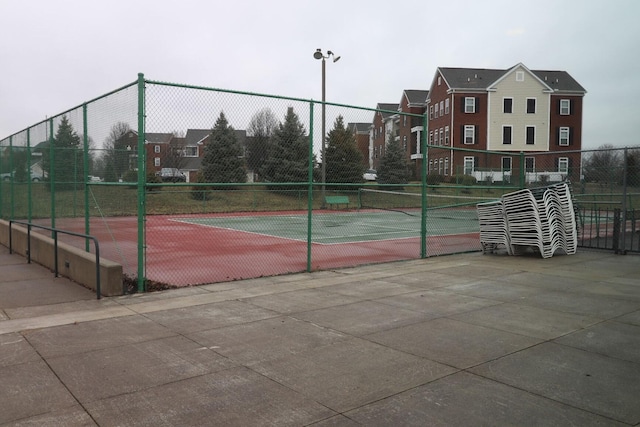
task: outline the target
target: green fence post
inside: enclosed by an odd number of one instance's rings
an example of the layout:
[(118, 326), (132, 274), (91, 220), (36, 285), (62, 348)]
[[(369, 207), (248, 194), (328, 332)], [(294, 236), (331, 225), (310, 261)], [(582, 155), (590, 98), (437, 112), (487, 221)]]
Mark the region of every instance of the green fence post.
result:
[(426, 258), (427, 254), (426, 234), (427, 234), (426, 222), (427, 218), (427, 205), (426, 201), (427, 197), (427, 161), (428, 148), (426, 142), (426, 137), (428, 130), (428, 126), (427, 113), (423, 117), (423, 129), (420, 142), (422, 156), (421, 185), (421, 209), (422, 213), (421, 228), (421, 236), (420, 234), (421, 245), (420, 258)]
[(138, 73), (138, 142), (137, 146), (138, 156), (137, 210), (138, 242), (138, 266), (137, 270), (138, 284), (138, 292), (144, 292), (146, 288), (145, 277), (145, 264), (144, 266), (145, 255), (144, 251), (145, 245), (145, 157), (145, 120), (146, 116), (145, 99), (145, 82), (143, 73)]
[(31, 153), (30, 128), (27, 128), (27, 163), (26, 161), (27, 169), (27, 174), (28, 178), (27, 183), (27, 222), (31, 222), (32, 216), (32, 185), (31, 168), (32, 164)]
[(308, 153), (308, 207), (307, 205), (308, 213), (307, 240), (307, 273), (312, 270), (312, 224), (313, 198), (313, 126), (314, 104), (311, 100), (310, 105), (309, 146)]
[[(89, 158), (88, 130), (87, 109), (87, 105), (86, 103), (82, 105), (83, 117), (83, 149), (84, 147), (83, 163), (84, 175), (83, 173), (84, 185), (84, 201), (85, 223), (85, 234), (90, 236), (90, 231), (89, 192), (88, 178)], [(90, 246), (89, 239), (85, 239), (85, 251), (90, 252)]]
[[(50, 198), (51, 205), (50, 209), (51, 213), (51, 228), (55, 228), (55, 166), (55, 153), (54, 144), (53, 119), (49, 119), (49, 145), (50, 157), (49, 166), (50, 194), (51, 200)], [(53, 237), (53, 231), (52, 234)]]

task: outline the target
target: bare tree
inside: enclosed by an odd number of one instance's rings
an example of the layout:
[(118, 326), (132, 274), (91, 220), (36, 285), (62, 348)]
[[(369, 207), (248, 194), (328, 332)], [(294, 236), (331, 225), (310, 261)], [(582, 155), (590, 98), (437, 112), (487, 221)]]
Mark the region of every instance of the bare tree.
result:
[(270, 140), (272, 136), (279, 126), (279, 122), (274, 113), (268, 108), (263, 108), (253, 116), (247, 128), (247, 151), (246, 156), (248, 169), (259, 173), (267, 157)]
[(132, 149), (137, 148), (136, 144), (128, 140), (134, 138), (126, 138), (126, 135), (133, 136), (130, 126), (126, 123), (122, 122), (117, 122), (112, 126), (104, 144), (104, 155), (103, 153), (105, 172), (105, 181), (116, 181), (130, 168), (129, 163), (129, 156)]
[(609, 144), (605, 144), (600, 146), (597, 150), (590, 152), (584, 162), (583, 167), (583, 174), (586, 181), (591, 182), (598, 182), (602, 184), (613, 183), (617, 183), (621, 181), (623, 172), (622, 168), (623, 164), (623, 151)]

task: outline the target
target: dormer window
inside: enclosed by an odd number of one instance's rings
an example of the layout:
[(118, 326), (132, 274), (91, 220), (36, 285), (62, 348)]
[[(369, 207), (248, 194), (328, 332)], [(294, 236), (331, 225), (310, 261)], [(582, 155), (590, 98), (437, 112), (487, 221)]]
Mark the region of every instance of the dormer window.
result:
[(524, 71), (516, 71), (516, 81), (519, 82), (523, 82), (524, 80)]

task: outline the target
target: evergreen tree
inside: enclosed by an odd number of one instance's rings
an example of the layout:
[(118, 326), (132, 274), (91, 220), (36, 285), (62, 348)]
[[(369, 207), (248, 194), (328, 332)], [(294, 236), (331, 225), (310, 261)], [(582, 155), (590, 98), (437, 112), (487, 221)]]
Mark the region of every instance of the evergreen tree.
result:
[(344, 126), (344, 121), (342, 116), (338, 116), (334, 124), (334, 128), (328, 133), (325, 150), (326, 162), (326, 183), (361, 183), (363, 180), (363, 174), (365, 170), (362, 160), (362, 154), (357, 148), (355, 136), (351, 131)]
[[(399, 142), (394, 140), (392, 135), (388, 134), (385, 152), (382, 158), (377, 172), (379, 184), (407, 184), (409, 179), (409, 171), (404, 151)], [(384, 188), (391, 190), (403, 190), (404, 186), (393, 186)]]
[(63, 116), (59, 125), (53, 141), (54, 158), (52, 163), (51, 154), (51, 148), (46, 148), (43, 152), (43, 168), (49, 172), (49, 178), (53, 172), (56, 183), (56, 190), (75, 189), (75, 183), (82, 182), (83, 170), (83, 161), (80, 138), (73, 128), (72, 124), (68, 120), (66, 116)]
[[(303, 125), (301, 124), (297, 115), (293, 112), (293, 108), (289, 107), (284, 123), (280, 123), (271, 140), (268, 157), (263, 165), (262, 171), (262, 175), (265, 181), (277, 183), (300, 182), (308, 182), (309, 152), (309, 140)], [(270, 190), (278, 192), (292, 189), (293, 187), (286, 187), (270, 186)], [(305, 189), (307, 186), (299, 186), (294, 189)]]
[(204, 153), (200, 172), (204, 182), (225, 183), (242, 183), (246, 182), (246, 173), (244, 164), (242, 148), (238, 142), (235, 130), (229, 124), (223, 112), (221, 112), (211, 133), (210, 138), (204, 149)]

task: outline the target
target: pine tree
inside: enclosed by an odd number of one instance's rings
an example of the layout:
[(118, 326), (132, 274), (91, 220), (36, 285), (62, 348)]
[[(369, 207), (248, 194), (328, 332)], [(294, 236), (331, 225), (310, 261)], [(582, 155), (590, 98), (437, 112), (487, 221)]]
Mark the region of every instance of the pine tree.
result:
[(59, 125), (53, 141), (54, 158), (52, 163), (51, 154), (51, 148), (46, 148), (43, 152), (43, 168), (49, 171), (49, 178), (53, 175), (56, 182), (56, 190), (74, 189), (75, 183), (82, 182), (83, 170), (83, 166), (81, 144), (80, 138), (73, 128), (72, 124), (68, 120), (66, 116), (63, 116)]
[(204, 148), (204, 153), (200, 171), (204, 182), (223, 183), (245, 183), (247, 178), (244, 162), (242, 156), (243, 152), (238, 140), (234, 129), (229, 124), (224, 114), (222, 111), (211, 132), (210, 139)]
[(342, 116), (338, 116), (334, 124), (334, 128), (328, 133), (327, 138), (325, 151), (326, 161), (326, 183), (361, 183), (363, 180), (363, 175), (365, 168), (362, 161), (362, 154), (357, 148), (355, 137), (353, 133), (344, 126), (344, 121)]
[[(381, 160), (380, 165), (377, 172), (379, 184), (407, 184), (409, 179), (409, 171), (406, 160), (405, 153), (399, 142), (394, 140), (392, 135), (389, 133), (384, 155)], [(402, 185), (385, 187), (385, 189), (394, 190), (404, 190)]]
[[(265, 181), (277, 183), (302, 182), (308, 182), (308, 172), (309, 140), (305, 130), (298, 117), (290, 106), (285, 117), (285, 121), (278, 126), (271, 139), (268, 157), (263, 165), (262, 174)], [(294, 188), (290, 186), (285, 187), (269, 186), (270, 191), (285, 192)], [(306, 188), (306, 186), (294, 186), (298, 190)]]

